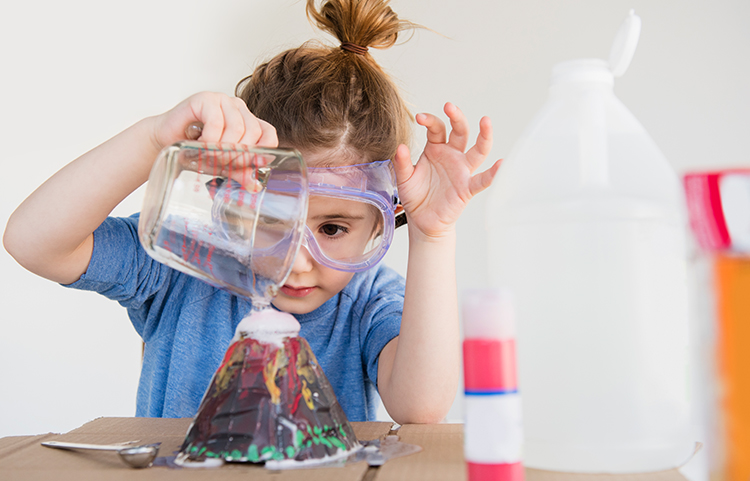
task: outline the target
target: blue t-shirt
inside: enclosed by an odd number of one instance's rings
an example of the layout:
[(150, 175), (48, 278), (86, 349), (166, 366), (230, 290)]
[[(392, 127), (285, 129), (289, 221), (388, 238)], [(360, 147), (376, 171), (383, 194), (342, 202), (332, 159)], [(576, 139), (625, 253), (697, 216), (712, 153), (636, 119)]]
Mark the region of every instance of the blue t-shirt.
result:
[[(109, 218), (95, 231), (92, 257), (86, 273), (67, 287), (95, 291), (125, 306), (134, 327), (146, 344), (138, 390), (136, 415), (144, 417), (193, 417), (215, 371), (218, 367), (240, 321), (251, 309), (250, 301), (161, 264), (149, 257), (137, 239), (138, 214), (127, 218)], [(386, 266), (378, 266), (355, 275), (344, 289), (313, 312), (295, 316), (301, 325), (300, 335), (307, 340), (332, 386), (340, 404), (350, 421), (375, 420), (378, 400), (377, 379), (378, 358), (383, 347), (399, 333), (404, 297), (404, 279)]]

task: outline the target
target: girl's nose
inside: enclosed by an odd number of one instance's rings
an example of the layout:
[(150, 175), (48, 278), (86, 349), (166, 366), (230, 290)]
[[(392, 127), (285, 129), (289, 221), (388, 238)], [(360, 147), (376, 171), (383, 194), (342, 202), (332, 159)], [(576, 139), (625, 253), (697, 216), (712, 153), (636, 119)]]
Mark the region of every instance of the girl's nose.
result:
[(295, 258), (292, 268), (291, 273), (299, 273), (308, 272), (312, 270), (314, 262), (310, 253), (305, 245), (300, 247), (300, 248)]

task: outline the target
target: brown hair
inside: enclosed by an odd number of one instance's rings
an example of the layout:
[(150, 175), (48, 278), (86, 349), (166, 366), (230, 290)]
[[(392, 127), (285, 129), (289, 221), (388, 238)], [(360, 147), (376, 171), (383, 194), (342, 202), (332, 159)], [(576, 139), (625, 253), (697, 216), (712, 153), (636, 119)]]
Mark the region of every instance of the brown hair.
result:
[(411, 116), (395, 84), (366, 51), (368, 47), (384, 49), (394, 45), (401, 31), (414, 28), (415, 24), (399, 19), (388, 5), (388, 0), (327, 0), (316, 10), (316, 0), (307, 0), (307, 17), (322, 30), (334, 35), (343, 46), (332, 47), (309, 41), (298, 48), (285, 51), (255, 69), (254, 73), (238, 83), (235, 94), (245, 101), (250, 111), (275, 127), (282, 147), (295, 147), (303, 150), (338, 149), (345, 158), (367, 161), (391, 159), (400, 143), (409, 144), (411, 136)]

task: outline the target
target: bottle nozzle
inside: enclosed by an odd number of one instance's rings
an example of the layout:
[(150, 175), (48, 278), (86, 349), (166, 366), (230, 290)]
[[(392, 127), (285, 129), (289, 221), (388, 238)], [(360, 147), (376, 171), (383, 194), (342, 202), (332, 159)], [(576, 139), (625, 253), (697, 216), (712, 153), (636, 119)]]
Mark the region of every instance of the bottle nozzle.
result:
[(635, 14), (634, 9), (631, 9), (628, 15), (623, 22), (615, 38), (610, 51), (609, 60), (609, 66), (614, 77), (618, 77), (622, 76), (629, 66), (635, 52), (638, 42), (641, 30), (641, 18)]

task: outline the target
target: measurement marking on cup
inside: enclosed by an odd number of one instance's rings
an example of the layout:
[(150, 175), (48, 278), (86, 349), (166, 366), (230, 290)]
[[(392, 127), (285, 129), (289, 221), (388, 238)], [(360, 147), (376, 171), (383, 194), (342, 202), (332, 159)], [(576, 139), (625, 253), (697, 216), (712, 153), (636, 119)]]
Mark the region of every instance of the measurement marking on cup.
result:
[(210, 245), (208, 249), (208, 251), (206, 259), (206, 265), (208, 268), (209, 272), (213, 275), (213, 264), (212, 266), (211, 260), (213, 253), (215, 249), (215, 245)]

